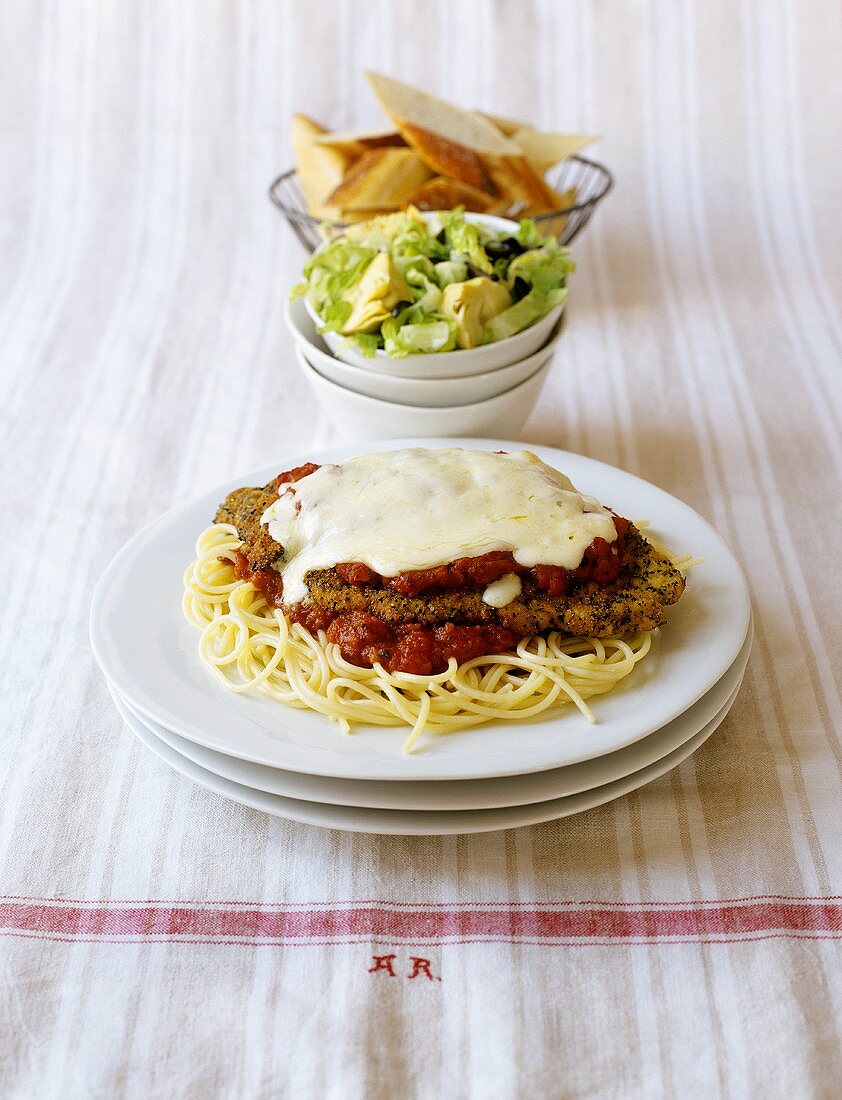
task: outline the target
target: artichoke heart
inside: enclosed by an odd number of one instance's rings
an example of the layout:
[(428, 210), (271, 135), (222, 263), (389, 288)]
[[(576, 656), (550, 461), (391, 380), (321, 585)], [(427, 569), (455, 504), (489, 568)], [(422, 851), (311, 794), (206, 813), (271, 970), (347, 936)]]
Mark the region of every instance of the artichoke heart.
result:
[(459, 348), (466, 349), (475, 347), (485, 342), (487, 322), (512, 304), (511, 296), (505, 285), (484, 276), (479, 276), (460, 283), (451, 283), (443, 289), (440, 307), (441, 313), (454, 319), (456, 323), (456, 342)]
[(412, 290), (394, 266), (387, 252), (380, 252), (371, 262), (356, 287), (346, 296), (353, 310), (340, 331), (345, 335), (376, 331), (385, 320), (391, 316), (392, 309), (400, 302), (410, 302), (414, 299)]

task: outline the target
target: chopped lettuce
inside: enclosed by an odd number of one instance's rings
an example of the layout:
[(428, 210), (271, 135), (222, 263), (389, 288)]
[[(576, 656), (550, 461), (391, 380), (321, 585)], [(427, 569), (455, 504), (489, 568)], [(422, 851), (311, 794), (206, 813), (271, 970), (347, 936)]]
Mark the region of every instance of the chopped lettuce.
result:
[(442, 317), (438, 319), (433, 318), (423, 321), (398, 325), (395, 318), (385, 322), (382, 328), (384, 339), (384, 350), (392, 357), (401, 358), (413, 353), (430, 353), (453, 350), (456, 346), (456, 324), (449, 319)]
[(534, 288), (520, 300), (490, 320), (487, 327), (491, 335), (491, 342), (507, 338), (527, 328), (542, 318), (556, 306), (566, 299), (568, 292), (567, 288), (560, 287), (546, 294)]
[(534, 220), (529, 218), (520, 220), (517, 238), (520, 244), (527, 248), (537, 248), (543, 246), (548, 239), (543, 237), (538, 229)]
[(421, 267), (413, 267), (407, 271), (405, 278), (406, 283), (411, 287), (421, 291), (420, 297), (415, 296), (414, 301), (415, 308), (427, 312), (433, 312), (438, 309), (441, 297), (441, 287)]
[(468, 265), (466, 261), (457, 259), (453, 260), (442, 261), (434, 265), (435, 278), (439, 286), (443, 289), (452, 283), (457, 283), (465, 281), (468, 277)]
[(445, 235), (451, 246), (451, 257), (454, 252), (463, 256), (479, 273), (490, 275), (494, 273), (493, 264), (484, 249), (479, 226), (466, 222), (463, 208), (457, 208), (443, 215), (442, 220)]
[[(293, 288), (292, 297), (304, 294), (322, 322), (320, 331), (341, 332), (350, 345), (369, 357), (381, 349), (393, 357), (449, 351), (457, 347), (503, 339), (529, 327), (567, 297), (567, 276), (575, 268), (567, 251), (553, 238), (543, 238), (533, 221), (524, 218), (515, 234), (468, 221), (462, 208), (440, 213), (428, 222), (411, 206), (406, 212), (383, 216), (353, 227), (331, 239), (310, 257), (304, 269), (304, 281)], [(469, 341), (466, 334), (467, 298), (461, 289), (469, 284), (472, 297), (488, 280), (480, 306), (472, 302), (476, 322), (485, 328), (481, 337), (473, 324)], [(499, 284), (499, 292), (490, 293), (493, 284)], [(447, 289), (447, 307), (441, 307)]]
[(358, 333), (348, 340), (359, 352), (368, 358), (373, 358), (383, 343), (382, 338), (379, 333)]

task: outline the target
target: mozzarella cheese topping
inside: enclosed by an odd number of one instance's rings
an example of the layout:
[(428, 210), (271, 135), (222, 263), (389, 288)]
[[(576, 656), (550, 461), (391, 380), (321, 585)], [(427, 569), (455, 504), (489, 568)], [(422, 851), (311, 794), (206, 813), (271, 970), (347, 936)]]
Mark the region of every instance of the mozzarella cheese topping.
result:
[(520, 576), (511, 573), (505, 575), (485, 588), (482, 598), (483, 602), (495, 608), (505, 607), (521, 594), (522, 586)]
[[(307, 596), (306, 576), (309, 571), (359, 561), (384, 576), (438, 566), (462, 557), (474, 557), (493, 551), (510, 551), (518, 563), (528, 568), (541, 563), (575, 569), (596, 536), (612, 543), (617, 537), (611, 513), (594, 499), (578, 493), (568, 478), (527, 451), (504, 454), (458, 449), (426, 450), (421, 448), (361, 455), (338, 465), (326, 465), (292, 485), (264, 512), (261, 521), (284, 552), (280, 567), (287, 604), (298, 603)], [(491, 606), (505, 606), (520, 592), (508, 575), (485, 590)]]

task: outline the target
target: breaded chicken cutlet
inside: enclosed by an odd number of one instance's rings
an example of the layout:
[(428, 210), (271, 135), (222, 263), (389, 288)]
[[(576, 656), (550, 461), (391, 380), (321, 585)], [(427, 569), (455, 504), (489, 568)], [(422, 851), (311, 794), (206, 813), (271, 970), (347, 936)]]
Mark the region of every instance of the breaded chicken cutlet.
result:
[[(622, 541), (621, 568), (616, 580), (603, 587), (591, 581), (573, 583), (564, 596), (551, 596), (537, 586), (528, 573), (521, 578), (521, 595), (498, 609), (483, 601), (484, 584), (470, 585), (456, 590), (428, 591), (415, 596), (404, 596), (381, 584), (348, 583), (335, 568), (313, 570), (305, 577), (310, 592), (304, 605), (339, 615), (357, 611), (366, 612), (390, 624), (497, 624), (524, 636), (555, 629), (574, 636), (606, 637), (652, 629), (665, 623), (665, 608), (678, 600), (684, 589), (683, 575), (630, 524)], [(278, 498), (278, 477), (263, 488), (241, 488), (229, 494), (216, 513), (215, 522), (233, 524), (243, 544), (241, 550), (253, 572), (265, 571), (283, 559), (282, 552), (260, 521), (265, 509)], [(285, 482), (299, 479), (284, 475)]]

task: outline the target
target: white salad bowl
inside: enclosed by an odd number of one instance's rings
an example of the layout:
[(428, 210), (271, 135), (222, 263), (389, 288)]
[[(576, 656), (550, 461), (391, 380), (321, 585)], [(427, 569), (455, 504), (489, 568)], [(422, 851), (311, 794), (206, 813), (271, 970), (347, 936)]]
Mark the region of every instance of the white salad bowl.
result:
[(549, 360), (524, 381), (503, 393), (483, 401), (443, 408), (427, 408), (376, 399), (353, 392), (322, 376), (307, 360), (298, 344), (295, 350), (296, 360), (334, 426), (349, 440), (368, 441), (391, 438), (454, 436), (485, 436), (516, 435), (525, 422), (536, 403), (548, 370)]
[[(459, 349), (448, 352), (413, 354), (403, 358), (393, 358), (380, 349), (371, 357), (364, 356), (342, 335), (331, 331), (320, 334), (332, 353), (342, 361), (369, 371), (391, 374), (401, 377), (451, 378), (468, 376), (498, 369), (531, 356), (546, 343), (562, 315), (565, 306), (561, 303), (527, 329), (505, 339), (470, 349)], [(489, 215), (466, 213), (465, 218), (469, 222), (516, 234), (520, 224), (511, 220)], [(323, 321), (305, 296), (305, 306), (317, 328), (322, 327)], [(421, 214), (427, 223), (436, 228), (440, 223), (437, 211)]]
[(524, 381), (542, 367), (554, 354), (562, 333), (562, 319), (552, 333), (548, 342), (534, 354), (518, 362), (490, 371), (464, 377), (434, 379), (414, 377), (407, 378), (365, 370), (337, 359), (328, 352), (301, 300), (287, 302), (285, 312), (287, 325), (308, 362), (325, 378), (347, 389), (369, 397), (422, 407), (449, 407), (487, 400), (510, 389)]
[[(563, 313), (565, 303), (561, 303), (532, 326), (515, 335), (496, 342), (469, 349), (460, 349), (448, 352), (412, 354), (402, 358), (395, 358), (378, 349), (372, 357), (363, 356), (344, 336), (334, 332), (325, 332), (320, 334), (336, 358), (348, 364), (365, 370), (402, 377), (452, 378), (490, 372), (519, 361), (535, 353), (547, 340)], [(306, 308), (317, 324), (321, 325), (320, 319), (305, 298)]]

